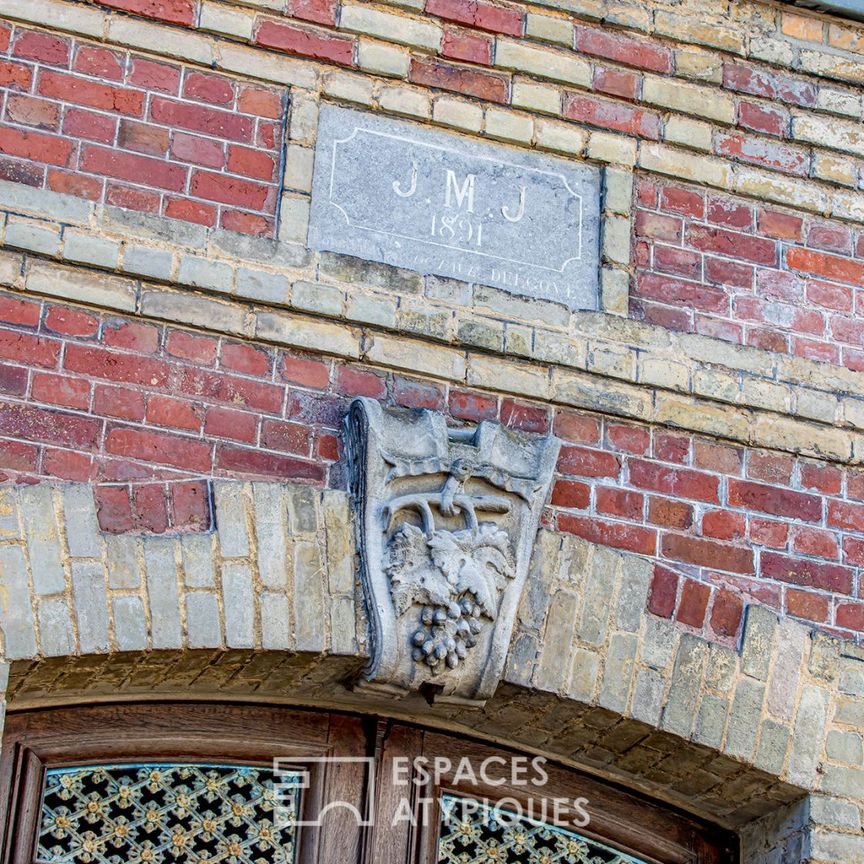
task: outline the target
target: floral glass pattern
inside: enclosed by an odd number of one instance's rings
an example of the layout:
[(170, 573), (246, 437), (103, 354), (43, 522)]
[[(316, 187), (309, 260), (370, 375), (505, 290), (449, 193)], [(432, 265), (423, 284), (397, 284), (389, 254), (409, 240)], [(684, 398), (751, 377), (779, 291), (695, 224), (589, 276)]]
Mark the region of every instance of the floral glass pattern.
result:
[[(297, 793), (292, 785), (274, 786), (272, 770), (245, 766), (155, 763), (55, 769), (48, 769), (42, 802), (36, 864), (218, 864), (294, 864)], [(279, 774), (280, 785), (285, 783), (285, 774)]]
[(552, 824), (537, 822), (505, 809), (491, 807), (472, 801), (470, 807), (459, 806), (465, 800), (445, 795), (442, 801), (440, 831), (438, 845), (438, 864), (645, 864), (645, 862), (574, 832)]

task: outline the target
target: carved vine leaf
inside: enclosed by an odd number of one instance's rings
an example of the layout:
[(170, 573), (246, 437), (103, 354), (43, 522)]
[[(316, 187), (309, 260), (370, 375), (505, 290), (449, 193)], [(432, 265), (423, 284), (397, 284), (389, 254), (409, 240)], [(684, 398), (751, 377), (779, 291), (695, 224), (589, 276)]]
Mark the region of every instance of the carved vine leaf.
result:
[(450, 600), (452, 589), (441, 570), (431, 561), (426, 536), (422, 530), (410, 524), (404, 524), (393, 536), (389, 544), (387, 565), (385, 569), (392, 583), (392, 595), (397, 614), (402, 615), (414, 604), (441, 606), (447, 606)]
[(433, 562), (447, 578), (454, 597), (468, 593), (472, 594), (484, 614), (492, 620), (496, 617), (498, 594), (506, 583), (506, 579), (514, 577), (514, 568), (510, 553), (508, 535), (494, 525), (484, 524), (474, 531), (468, 529), (455, 532), (436, 532), (428, 542)]

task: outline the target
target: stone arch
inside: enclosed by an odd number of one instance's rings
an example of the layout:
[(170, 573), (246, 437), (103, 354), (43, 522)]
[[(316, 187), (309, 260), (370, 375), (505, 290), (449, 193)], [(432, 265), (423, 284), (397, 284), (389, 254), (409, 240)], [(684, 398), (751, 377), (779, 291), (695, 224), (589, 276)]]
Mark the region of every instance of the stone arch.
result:
[(394, 701), (349, 685), (366, 662), (366, 621), (355, 583), (354, 544), (346, 494), (278, 484), (214, 482), (215, 528), (208, 533), (168, 536), (105, 535), (98, 528), (91, 488), (74, 484), (3, 489), (0, 512), (5, 699), (10, 709), (84, 701), (175, 696), (231, 698), (359, 710), (463, 732), (551, 757), (627, 786), (741, 832), (747, 862), (784, 860), (859, 861), (864, 855), (857, 804), (862, 772), (836, 764), (832, 752), (864, 717), (864, 652), (754, 605), (748, 608), (741, 645), (712, 644), (682, 625), (647, 612), (651, 566), (638, 557), (544, 530), (540, 531), (501, 686), (483, 708), (427, 703), (419, 696)]

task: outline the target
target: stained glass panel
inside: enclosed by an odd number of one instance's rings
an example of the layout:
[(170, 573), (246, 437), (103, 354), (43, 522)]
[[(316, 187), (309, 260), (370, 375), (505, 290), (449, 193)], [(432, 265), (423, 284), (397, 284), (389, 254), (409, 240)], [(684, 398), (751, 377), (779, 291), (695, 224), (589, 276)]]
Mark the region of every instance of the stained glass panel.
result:
[(442, 801), (440, 832), (438, 846), (438, 864), (646, 864), (640, 860), (572, 831), (550, 824), (537, 822), (505, 809), (487, 806), (473, 800), (470, 807), (461, 806), (467, 800), (445, 795)]
[[(292, 787), (280, 787), (278, 801), (271, 770), (249, 766), (151, 763), (48, 770), (42, 802), (37, 854), (38, 864), (221, 864), (293, 864), (297, 794)], [(285, 783), (285, 774), (280, 774), (280, 783)]]

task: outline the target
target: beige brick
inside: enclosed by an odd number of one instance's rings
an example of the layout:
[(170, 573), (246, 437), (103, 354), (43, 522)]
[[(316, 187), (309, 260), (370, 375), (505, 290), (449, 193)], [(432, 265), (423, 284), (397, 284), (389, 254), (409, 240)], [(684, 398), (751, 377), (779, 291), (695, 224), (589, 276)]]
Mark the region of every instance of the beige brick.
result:
[(820, 86), (817, 95), (817, 107), (822, 110), (857, 118), (862, 117), (862, 107), (860, 94), (852, 91), (846, 91)]
[(137, 284), (131, 280), (80, 269), (71, 269), (35, 261), (30, 266), (26, 274), (25, 287), (29, 291), (129, 312), (136, 310)]
[(781, 17), (781, 32), (785, 35), (795, 39), (807, 41), (822, 42), (824, 35), (824, 22), (819, 18), (793, 14), (784, 12)]
[(693, 375), (693, 390), (695, 394), (707, 396), (723, 401), (734, 402), (738, 400), (740, 390), (739, 385), (739, 375), (712, 369), (696, 369)]
[(298, 348), (319, 351), (346, 357), (356, 358), (360, 357), (360, 330), (333, 323), (271, 311), (263, 312), (255, 314), (255, 337)]
[(744, 33), (739, 30), (724, 26), (716, 22), (708, 22), (701, 14), (680, 14), (658, 11), (655, 16), (655, 32), (661, 35), (670, 37), (679, 41), (686, 41), (722, 49), (737, 54), (744, 54)]
[(795, 48), (787, 40), (768, 37), (751, 38), (749, 54), (751, 58), (781, 65), (792, 65), (795, 58)]
[(678, 75), (714, 83), (721, 83), (723, 79), (723, 65), (722, 56), (696, 48), (689, 47), (675, 50), (675, 68)]
[(324, 92), (328, 95), (340, 99), (368, 106), (373, 104), (373, 82), (369, 79), (362, 76), (344, 72), (330, 72), (324, 76)]
[(833, 23), (829, 25), (828, 44), (834, 47), (858, 53), (864, 52), (864, 31), (860, 30), (855, 30), (839, 26)]
[(498, 37), (494, 65), (505, 68), (510, 68), (549, 79), (562, 81), (585, 87), (590, 87), (592, 76), (590, 64), (580, 58), (549, 49), (528, 45), (522, 42)]
[(407, 370), (415, 373), (426, 374), (445, 379), (463, 379), (465, 374), (465, 356), (462, 352), (424, 342), (394, 337), (382, 334), (376, 334), (372, 343), (364, 355), (366, 359), (379, 364)]
[(610, 167), (605, 169), (604, 176), (604, 192), (603, 205), (605, 211), (629, 216), (632, 208), (634, 181), (633, 172), (618, 168)]
[(104, 30), (104, 23), (107, 17), (104, 13), (89, 7), (73, 6), (53, 0), (28, 0), (24, 4), (18, 0), (0, 0), (0, 16), (5, 16), (20, 21), (28, 21), (38, 24), (45, 24), (49, 22), (55, 27), (64, 29), (72, 32), (102, 38)]
[(771, 172), (748, 168), (739, 167), (735, 176), (735, 190), (751, 196), (818, 212), (824, 212), (828, 205), (828, 195), (821, 189), (807, 182), (779, 176)]
[(712, 129), (711, 124), (678, 115), (673, 115), (667, 120), (664, 131), (664, 139), (668, 142), (681, 145), (708, 152), (712, 151)]
[(534, 123), (536, 146), (546, 149), (567, 154), (580, 155), (584, 153), (588, 138), (587, 131), (573, 125), (562, 122), (540, 118), (537, 118)]
[(513, 106), (557, 115), (561, 113), (562, 93), (560, 89), (547, 85), (537, 83), (517, 76), (512, 83), (512, 97), (511, 101)]
[(407, 77), (410, 64), (410, 55), (405, 51), (388, 44), (368, 40), (360, 39), (358, 50), (358, 61), (360, 68), (366, 71), (381, 75), (402, 78)]
[(864, 64), (858, 59), (849, 58), (820, 51), (802, 50), (800, 54), (800, 62), (802, 70), (816, 75), (825, 76), (858, 83), (864, 82)]
[(290, 143), (286, 148), (284, 183), (286, 189), (304, 192), (311, 192), (314, 155), (314, 150)]
[(251, 327), (247, 313), (247, 307), (239, 304), (226, 302), (187, 291), (174, 291), (154, 286), (149, 287), (145, 286), (142, 291), (141, 306), (142, 314), (169, 321), (241, 335), (251, 335)]
[(23, 286), (24, 278), (22, 270), (24, 259), (24, 255), (8, 251), (0, 251), (0, 284), (5, 286), (18, 287)]
[(528, 143), (532, 140), (533, 132), (533, 122), (530, 117), (499, 109), (489, 107), (486, 112), (485, 132), (488, 136), (505, 140)]
[(639, 366), (639, 379), (641, 383), (668, 389), (677, 390), (683, 392), (688, 392), (690, 388), (690, 369), (686, 365), (672, 361), (667, 357), (646, 355), (642, 357)]
[(636, 164), (637, 144), (635, 139), (603, 132), (592, 132), (589, 139), (588, 150), (589, 157), (600, 161), (630, 166)]
[(480, 106), (449, 97), (439, 97), (433, 104), (433, 119), (440, 124), (479, 133), (483, 125), (483, 111)]
[(732, 181), (732, 169), (729, 164), (721, 160), (693, 154), (661, 144), (647, 144), (643, 142), (640, 151), (639, 165), (644, 169), (688, 180), (706, 183), (723, 188), (728, 188)]
[(286, 242), (292, 242), (305, 243), (308, 230), (310, 203), (309, 198), (285, 194), (282, 198), (281, 205), (281, 221), (279, 231), (279, 239)]
[(587, 366), (589, 371), (630, 381), (635, 380), (636, 376), (637, 357), (635, 349), (624, 346), (604, 345), (594, 348), (588, 353)]
[(666, 77), (646, 75), (643, 82), (643, 100), (649, 103), (733, 125), (736, 116), (734, 99), (721, 91), (709, 89), (698, 85), (685, 83)]
[(526, 35), (531, 38), (560, 43), (571, 48), (573, 43), (573, 24), (569, 19), (560, 17), (528, 12), (526, 19)]
[(861, 167), (860, 163), (853, 162), (847, 157), (838, 157), (826, 152), (815, 151), (813, 155), (813, 174), (818, 178), (846, 185), (853, 186), (857, 185), (858, 172)]
[(213, 42), (210, 38), (181, 29), (154, 24), (129, 17), (117, 16), (109, 16), (108, 21), (108, 39), (116, 44), (149, 50), (158, 44), (160, 55), (213, 67), (216, 59), (213, 48)]
[(201, 7), (199, 25), (200, 29), (214, 32), (248, 40), (252, 38), (254, 16), (236, 8), (230, 8), (218, 3), (204, 1)]
[(629, 264), (630, 254), (631, 222), (629, 218), (621, 216), (607, 216), (603, 222), (603, 254), (604, 260), (624, 265)]
[(319, 108), (317, 100), (309, 94), (299, 91), (292, 95), (290, 106), (289, 131), (289, 138), (293, 141), (312, 146), (316, 140)]
[(560, 368), (552, 368), (552, 389), (555, 399), (566, 405), (600, 411), (605, 411), (611, 414), (639, 419), (646, 419), (651, 415), (653, 394), (644, 388), (623, 383), (616, 384), (595, 375), (571, 371)]
[(382, 109), (395, 113), (426, 119), (430, 118), (431, 110), (431, 102), (429, 94), (423, 91), (397, 86), (382, 86), (379, 95), (379, 103)]
[(466, 380), (469, 386), (479, 386), (484, 388), (522, 395), (537, 399), (549, 398), (551, 388), (548, 370), (542, 366), (522, 364), (496, 358), (472, 354), (469, 358), (469, 362)]
[(601, 271), (601, 306), (604, 312), (611, 314), (627, 317), (629, 310), (629, 274), (623, 270), (606, 267)]
[(351, 4), (343, 4), (339, 23), (340, 29), (379, 37), (386, 41), (409, 45), (436, 51), (440, 46), (443, 34), (442, 28), (432, 21), (413, 18), (383, 11), (366, 6)]
[(217, 45), (218, 67), (224, 70), (282, 84), (287, 84), (306, 89), (311, 89), (318, 85), (318, 71), (307, 62), (273, 52), (264, 52), (255, 48), (221, 40)]
[(860, 222), (864, 221), (864, 196), (860, 193), (845, 193), (840, 191), (833, 193), (831, 211), (834, 216), (842, 219)]

